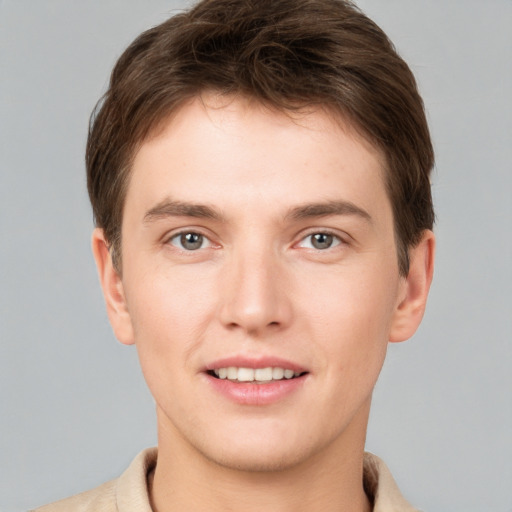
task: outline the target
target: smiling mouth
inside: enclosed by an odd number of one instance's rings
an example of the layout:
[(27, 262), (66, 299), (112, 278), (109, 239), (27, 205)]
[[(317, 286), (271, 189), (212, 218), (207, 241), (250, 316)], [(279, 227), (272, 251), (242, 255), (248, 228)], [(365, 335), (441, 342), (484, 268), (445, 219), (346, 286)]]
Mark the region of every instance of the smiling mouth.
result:
[(210, 375), (219, 379), (226, 379), (234, 382), (262, 384), (278, 381), (294, 379), (308, 373), (306, 372), (297, 372), (293, 370), (280, 367), (253, 368), (241, 367), (225, 367), (213, 369), (207, 372)]

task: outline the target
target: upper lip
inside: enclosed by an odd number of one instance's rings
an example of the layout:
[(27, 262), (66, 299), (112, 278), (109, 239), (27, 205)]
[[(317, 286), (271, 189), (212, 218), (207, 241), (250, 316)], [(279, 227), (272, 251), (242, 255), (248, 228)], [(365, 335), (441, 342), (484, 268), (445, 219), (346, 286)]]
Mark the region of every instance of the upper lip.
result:
[(252, 357), (239, 355), (217, 359), (207, 364), (204, 371), (212, 371), (216, 369), (231, 367), (259, 369), (262, 368), (275, 367), (292, 370), (295, 372), (300, 372), (302, 373), (307, 371), (303, 366), (294, 362), (278, 357), (268, 356)]

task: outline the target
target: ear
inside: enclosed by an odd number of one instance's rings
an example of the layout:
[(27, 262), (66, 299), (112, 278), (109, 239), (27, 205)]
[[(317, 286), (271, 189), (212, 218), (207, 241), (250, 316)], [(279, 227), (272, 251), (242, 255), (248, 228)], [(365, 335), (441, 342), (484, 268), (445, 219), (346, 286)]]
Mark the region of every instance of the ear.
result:
[(112, 262), (112, 258), (102, 229), (96, 228), (93, 233), (92, 238), (92, 250), (96, 263), (100, 282), (106, 303), (107, 313), (116, 338), (123, 344), (129, 345), (134, 343), (134, 337), (132, 324), (125, 297), (123, 285), (121, 277), (114, 267)]
[(422, 320), (433, 275), (435, 248), (435, 237), (432, 231), (425, 230), (419, 243), (409, 251), (410, 264), (408, 275), (401, 280), (399, 298), (392, 322), (389, 339), (392, 342), (399, 342), (407, 340), (414, 334)]

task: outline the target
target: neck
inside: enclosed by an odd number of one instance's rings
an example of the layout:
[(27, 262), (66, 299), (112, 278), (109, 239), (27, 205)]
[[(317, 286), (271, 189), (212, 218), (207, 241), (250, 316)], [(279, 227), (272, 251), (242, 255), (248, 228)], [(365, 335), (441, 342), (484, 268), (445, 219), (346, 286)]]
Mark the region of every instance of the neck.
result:
[(208, 459), (183, 439), (178, 439), (175, 432), (159, 428), (159, 450), (157, 466), (150, 479), (150, 495), (154, 512), (175, 512), (185, 510), (206, 510), (213, 512), (242, 509), (246, 512), (261, 511), (262, 507), (273, 512), (371, 512), (371, 506), (363, 488), (363, 455), (367, 414), (362, 424), (351, 424), (339, 438), (306, 460), (289, 468), (276, 471), (244, 471), (220, 465)]

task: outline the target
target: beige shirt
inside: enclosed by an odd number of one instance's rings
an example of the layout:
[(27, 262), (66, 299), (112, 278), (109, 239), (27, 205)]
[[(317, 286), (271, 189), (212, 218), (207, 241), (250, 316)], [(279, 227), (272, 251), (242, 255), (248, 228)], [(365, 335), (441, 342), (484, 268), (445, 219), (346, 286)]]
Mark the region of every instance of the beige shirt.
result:
[[(149, 500), (147, 481), (147, 475), (155, 467), (157, 455), (157, 448), (151, 448), (143, 451), (136, 457), (126, 471), (117, 479), (106, 483), (94, 489), (37, 509), (31, 512), (152, 512)], [(364, 486), (366, 491), (373, 496), (374, 502), (373, 512), (418, 512), (402, 496), (391, 474), (381, 459), (369, 453), (365, 453), (364, 464)]]

